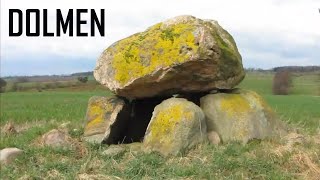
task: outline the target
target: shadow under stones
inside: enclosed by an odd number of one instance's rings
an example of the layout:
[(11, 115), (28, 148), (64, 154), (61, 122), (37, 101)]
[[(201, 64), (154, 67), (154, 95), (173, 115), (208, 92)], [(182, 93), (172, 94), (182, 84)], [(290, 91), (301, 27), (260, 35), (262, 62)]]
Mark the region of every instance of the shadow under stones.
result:
[[(108, 139), (107, 139), (102, 143), (109, 144), (127, 144), (135, 142), (142, 142), (147, 128), (152, 116), (155, 106), (159, 105), (163, 101), (167, 99), (173, 97), (171, 96), (160, 97), (156, 97), (132, 100), (131, 102), (125, 100), (126, 104), (118, 115), (116, 122), (111, 126), (111, 131)], [(179, 98), (184, 98), (194, 103), (200, 107), (200, 98), (210, 93), (207, 92), (202, 92), (200, 93), (194, 93), (178, 94), (173, 96)]]
[(187, 100), (192, 102), (198, 106), (200, 107), (200, 101), (201, 97), (205, 96), (206, 95), (211, 94), (208, 92), (201, 92), (199, 93), (192, 93), (180, 94), (175, 97), (179, 98), (183, 98), (187, 99)]
[(152, 98), (138, 99), (134, 100), (131, 102), (132, 106), (131, 119), (127, 126), (125, 138), (124, 143), (141, 142), (142, 142), (147, 128), (150, 121), (152, 117), (152, 114), (154, 110), (155, 106), (159, 105), (163, 100), (170, 98), (171, 97), (154, 97)]
[[(130, 115), (132, 107), (131, 103), (127, 100), (123, 98), (117, 97), (124, 101), (124, 105), (120, 111), (117, 115), (115, 121), (111, 126), (110, 124), (110, 133), (107, 139), (105, 139), (102, 143), (110, 145), (111, 144), (118, 144), (122, 143), (122, 140), (126, 133), (126, 128), (131, 119)], [(110, 114), (106, 114), (103, 116), (110, 116), (108, 119), (111, 118), (111, 113)]]
[(132, 100), (131, 102), (127, 102), (128, 105), (124, 107), (122, 111), (119, 114), (115, 123), (111, 127), (111, 131), (108, 139), (107, 139), (102, 143), (109, 144), (126, 144), (136, 142), (142, 142), (147, 128), (150, 121), (155, 107), (159, 104), (164, 100), (171, 97), (152, 97), (154, 98), (149, 98)]

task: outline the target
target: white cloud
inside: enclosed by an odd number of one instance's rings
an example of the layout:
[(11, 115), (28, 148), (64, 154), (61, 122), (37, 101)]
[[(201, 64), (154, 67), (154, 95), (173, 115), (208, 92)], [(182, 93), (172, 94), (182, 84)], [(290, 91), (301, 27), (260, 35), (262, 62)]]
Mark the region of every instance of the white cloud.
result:
[[(252, 0), (233, 1), (229, 0), (159, 0), (155, 1), (145, 0), (124, 0), (110, 1), (92, 0), (88, 1), (84, 0), (57, 0), (53, 1), (33, 0), (1, 0), (1, 61), (12, 61), (33, 55), (56, 55), (68, 57), (75, 57), (92, 59), (96, 59), (104, 49), (115, 41), (147, 28), (149, 26), (168, 18), (184, 14), (190, 14), (200, 18), (218, 20), (220, 24), (234, 36), (244, 59), (244, 64), (269, 66), (272, 64), (250, 64), (250, 62), (246, 62), (246, 57), (250, 57), (249, 52), (257, 58), (262, 58), (260, 53), (264, 53), (255, 49), (250, 44), (255, 41), (260, 41), (261, 44), (270, 45), (270, 50), (274, 49), (273, 44), (279, 45), (279, 49), (283, 48), (290, 52), (291, 47), (309, 47), (319, 45), (320, 37), (320, 14), (317, 9), (320, 8), (320, 1), (312, 0), (262, 0), (258, 1)], [(46, 37), (37, 38), (23, 37), (16, 38), (8, 37), (8, 10), (13, 8), (24, 9), (29, 9), (33, 8), (42, 9), (48, 9), (49, 17), (49, 29), (55, 28), (55, 9), (63, 9), (65, 13), (67, 9), (75, 9), (79, 8), (94, 9), (98, 11), (102, 8), (106, 10), (106, 37), (86, 37), (82, 38), (74, 37), (56, 37), (52, 38)], [(301, 59), (289, 59), (278, 54), (278, 51), (269, 51), (265, 53), (274, 54), (270, 57), (275, 59), (271, 66), (283, 65), (295, 63), (300, 63), (296, 65), (320, 64), (320, 60), (312, 59), (305, 57)], [(245, 37), (239, 36), (246, 33)], [(313, 53), (320, 53), (320, 50)]]

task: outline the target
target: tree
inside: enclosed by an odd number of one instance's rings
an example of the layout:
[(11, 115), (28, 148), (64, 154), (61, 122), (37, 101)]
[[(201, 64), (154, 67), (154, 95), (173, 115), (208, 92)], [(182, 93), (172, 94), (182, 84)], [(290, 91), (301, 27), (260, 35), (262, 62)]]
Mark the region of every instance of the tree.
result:
[(83, 83), (86, 83), (88, 81), (88, 77), (86, 76), (81, 77), (83, 76), (81, 76), (77, 78), (78, 80), (79, 81)]
[(292, 80), (291, 75), (289, 71), (277, 71), (275, 75), (273, 81), (273, 94), (278, 95), (288, 95), (291, 87), (292, 87)]
[(35, 83), (35, 87), (38, 92), (42, 92), (42, 87), (40, 82), (36, 82), (38, 83)]
[(19, 87), (17, 82), (14, 82), (11, 87), (10, 91), (15, 92), (19, 90)]
[(0, 78), (0, 93), (5, 92), (5, 88), (7, 84), (7, 83), (4, 79)]
[[(317, 74), (318, 78), (318, 82), (316, 83), (320, 84), (320, 73)], [(320, 86), (318, 86), (318, 95), (320, 95)]]

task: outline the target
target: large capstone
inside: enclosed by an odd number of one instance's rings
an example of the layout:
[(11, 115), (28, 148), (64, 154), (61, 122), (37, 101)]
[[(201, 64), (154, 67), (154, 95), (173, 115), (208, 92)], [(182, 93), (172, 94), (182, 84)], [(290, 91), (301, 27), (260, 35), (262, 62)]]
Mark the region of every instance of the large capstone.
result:
[(244, 78), (245, 74), (242, 64), (242, 60), (234, 40), (230, 34), (226, 31), (215, 21), (198, 19), (192, 16), (179, 16), (154, 25), (143, 32), (132, 35), (113, 44), (104, 51), (98, 60), (94, 73), (95, 79), (111, 90), (116, 94), (131, 99), (157, 96), (160, 95), (169, 95), (177, 93), (190, 93), (207, 92), (213, 89), (230, 89), (237, 85)]
[(252, 91), (242, 90), (236, 90), (232, 92), (224, 93), (210, 94), (201, 98), (201, 107), (206, 116), (208, 134), (214, 131), (218, 133), (223, 142), (239, 141), (245, 143), (252, 139), (263, 139), (269, 137), (274, 137), (286, 132), (284, 124), (280, 121), (278, 119), (272, 110), (262, 98), (256, 93)]

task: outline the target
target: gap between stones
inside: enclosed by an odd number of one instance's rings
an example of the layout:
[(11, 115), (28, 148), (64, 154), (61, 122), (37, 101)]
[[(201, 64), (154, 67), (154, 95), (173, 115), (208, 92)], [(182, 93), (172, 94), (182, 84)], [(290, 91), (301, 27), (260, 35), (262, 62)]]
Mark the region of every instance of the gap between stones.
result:
[(108, 138), (101, 142), (109, 145), (114, 144), (128, 144), (136, 142), (142, 142), (146, 131), (150, 121), (151, 121), (152, 115), (154, 108), (158, 105), (163, 101), (172, 97), (184, 98), (190, 101), (199, 106), (200, 106), (200, 98), (208, 94), (208, 92), (204, 92), (200, 93), (177, 94), (173, 96), (160, 97), (156, 97), (140, 99), (131, 100), (129, 103), (129, 108), (124, 108), (118, 115), (114, 124), (111, 125), (111, 130)]

